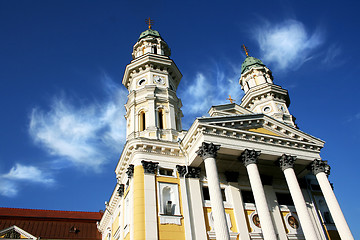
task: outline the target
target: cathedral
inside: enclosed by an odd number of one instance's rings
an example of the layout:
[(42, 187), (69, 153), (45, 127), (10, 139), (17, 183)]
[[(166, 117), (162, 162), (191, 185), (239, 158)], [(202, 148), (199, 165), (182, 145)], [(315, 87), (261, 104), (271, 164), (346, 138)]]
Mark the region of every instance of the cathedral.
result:
[(104, 240), (163, 240), (167, 239), (196, 240), (216, 239), (221, 240), (248, 240), (252, 239), (279, 240), (297, 239), (316, 240), (339, 239), (354, 240), (328, 179), (330, 168), (327, 162), (321, 159), (320, 152), (324, 145), (323, 141), (300, 130), (295, 123), (295, 118), (288, 109), (290, 102), (288, 91), (277, 85), (269, 68), (259, 59), (247, 55), (241, 67), (239, 86), (245, 93), (240, 104), (231, 103), (209, 107), (208, 117), (198, 117), (187, 131), (182, 129), (182, 104), (176, 93), (182, 74), (171, 57), (171, 50), (160, 34), (149, 25), (149, 29), (141, 33), (133, 48), (132, 60), (126, 67), (122, 83), (128, 90), (128, 96), (126, 104), (126, 142), (115, 170), (117, 180), (117, 184), (108, 201), (103, 215), (97, 226)]

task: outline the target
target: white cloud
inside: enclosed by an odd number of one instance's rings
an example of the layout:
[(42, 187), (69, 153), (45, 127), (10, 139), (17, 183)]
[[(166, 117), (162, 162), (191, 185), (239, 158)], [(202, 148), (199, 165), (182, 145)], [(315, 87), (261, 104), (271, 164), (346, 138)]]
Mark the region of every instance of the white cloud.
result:
[(0, 177), (0, 195), (7, 197), (15, 197), (17, 195), (18, 191), (18, 186), (14, 183), (6, 179), (4, 179)]
[(314, 33), (310, 34), (306, 29), (303, 23), (296, 20), (287, 20), (278, 24), (271, 24), (267, 22), (256, 28), (255, 33), (255, 37), (260, 47), (261, 53), (261, 58), (265, 64), (273, 63), (274, 68), (279, 70), (292, 69), (297, 69), (305, 62), (312, 58), (313, 50), (320, 46), (323, 41), (322, 33), (318, 28)]
[(86, 106), (75, 107), (75, 103), (66, 99), (66, 97), (55, 98), (48, 112), (38, 108), (33, 109), (30, 119), (29, 132), (34, 141), (39, 145), (46, 149), (49, 154), (55, 157), (54, 163), (64, 168), (70, 164), (82, 168), (91, 168), (96, 171), (100, 170), (100, 166), (107, 162), (110, 158), (120, 151), (119, 146), (124, 142), (125, 132), (125, 122), (124, 117), (125, 111), (123, 105), (127, 96), (127, 92), (114, 83), (106, 76), (104, 76), (104, 82), (108, 95), (108, 99), (100, 104), (94, 102)]
[(0, 195), (8, 197), (12, 197), (16, 196), (23, 183), (27, 183), (40, 184), (50, 185), (55, 183), (55, 181), (40, 169), (34, 166), (26, 166), (21, 164), (17, 164), (12, 167), (8, 173), (0, 175)]
[(55, 181), (51, 178), (46, 176), (46, 174), (38, 168), (33, 166), (25, 166), (20, 164), (16, 164), (15, 166), (10, 169), (9, 173), (2, 175), (1, 177), (6, 179), (20, 181), (26, 181), (38, 183), (51, 184)]

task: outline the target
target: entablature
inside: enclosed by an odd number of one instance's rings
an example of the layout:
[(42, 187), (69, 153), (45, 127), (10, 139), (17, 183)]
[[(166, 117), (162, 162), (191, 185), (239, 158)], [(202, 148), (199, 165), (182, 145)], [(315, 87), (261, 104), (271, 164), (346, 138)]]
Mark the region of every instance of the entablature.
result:
[(253, 114), (249, 115), (228, 116), (216, 117), (208, 117), (198, 118), (191, 127), (182, 141), (182, 145), (189, 156), (190, 165), (196, 166), (201, 163), (201, 159), (195, 154), (202, 142), (211, 142), (222, 145), (219, 153), (231, 155), (239, 155), (243, 150), (247, 148), (259, 150), (266, 154), (273, 160), (285, 153), (293, 155), (298, 157), (299, 162), (303, 161), (308, 162), (320, 157), (320, 151), (324, 144), (322, 140), (318, 139), (263, 114)]

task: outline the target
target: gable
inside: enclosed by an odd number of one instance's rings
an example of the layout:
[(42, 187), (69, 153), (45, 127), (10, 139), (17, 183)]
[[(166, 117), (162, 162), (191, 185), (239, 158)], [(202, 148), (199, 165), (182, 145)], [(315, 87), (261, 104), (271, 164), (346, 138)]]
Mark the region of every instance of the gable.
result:
[(325, 142), (310, 135), (305, 133), (298, 129), (281, 122), (263, 114), (253, 114), (249, 114), (222, 116), (206, 117), (198, 118), (200, 124), (204, 125), (217, 126), (219, 130), (234, 130), (250, 132), (266, 136), (275, 136), (284, 139), (292, 140), (298, 142), (302, 142), (306, 144), (312, 144), (317, 145), (322, 147)]
[(2, 230), (0, 230), (0, 239), (36, 239), (38, 238), (34, 236), (22, 229), (14, 225), (12, 226)]
[(240, 115), (247, 114), (251, 114), (252, 112), (246, 109), (235, 103), (231, 103), (229, 104), (213, 106), (212, 106), (208, 112), (211, 117), (221, 116)]

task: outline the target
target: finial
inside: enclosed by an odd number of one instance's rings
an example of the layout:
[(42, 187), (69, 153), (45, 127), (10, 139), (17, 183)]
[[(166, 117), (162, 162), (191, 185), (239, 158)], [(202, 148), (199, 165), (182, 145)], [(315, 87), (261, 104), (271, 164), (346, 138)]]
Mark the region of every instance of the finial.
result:
[(233, 103), (234, 100), (235, 102), (235, 99), (233, 99), (232, 100), (231, 95), (228, 96), (230, 97), (225, 100), (229, 100), (231, 104), (232, 103)]
[(149, 29), (151, 29), (152, 25), (154, 25), (154, 20), (150, 19), (150, 17), (147, 19), (145, 19), (146, 24), (147, 24)]
[(248, 49), (243, 43), (242, 47), (245, 52), (246, 56), (249, 56), (248, 51)]

